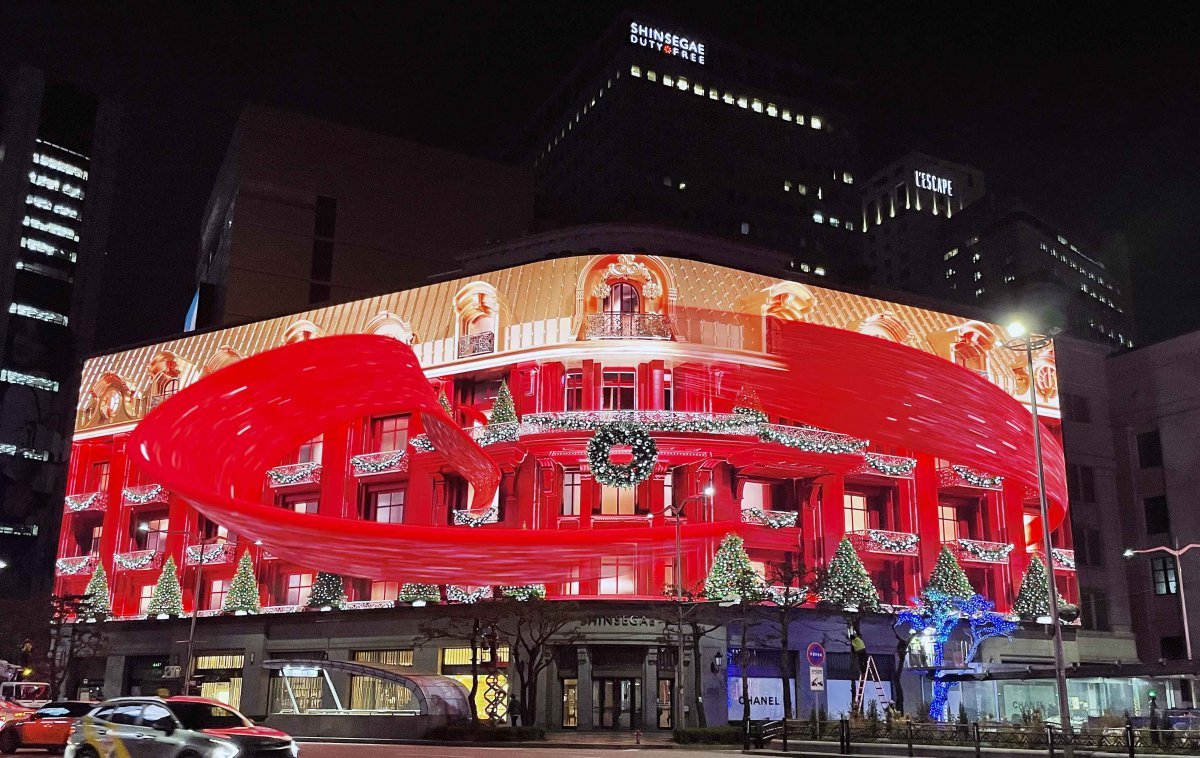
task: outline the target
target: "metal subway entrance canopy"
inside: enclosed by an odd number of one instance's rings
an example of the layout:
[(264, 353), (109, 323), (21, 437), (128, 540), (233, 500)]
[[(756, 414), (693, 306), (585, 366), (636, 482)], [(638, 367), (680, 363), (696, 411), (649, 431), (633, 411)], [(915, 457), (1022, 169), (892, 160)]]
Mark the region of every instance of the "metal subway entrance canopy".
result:
[[(542, 530), (495, 525), (480, 529), (393, 524), (300, 513), (262, 503), (262, 472), (321, 431), (384, 411), (417, 415), (436, 450), (473, 488), (472, 512), (482, 513), (491, 505), (501, 476), (489, 454), (445, 415), (411, 348), (394, 338), (348, 334), (298, 342), (243, 359), (183, 389), (152, 411), (131, 433), (130, 448), (139, 468), (225, 528), (256, 540), (277, 557), (319, 570), (365, 578), (487, 585), (575, 581), (581, 560), (614, 551), (636, 554), (640, 563), (660, 562), (674, 553), (675, 527), (632, 526), (594, 530)], [(755, 387), (774, 413), (1002, 474), (1017, 486), (1036, 487), (1030, 412), (999, 388), (943, 358), (870, 336), (802, 322), (780, 323), (774, 367), (731, 367), (736, 376), (716, 400), (732, 407), (738, 386)], [(1063, 521), (1066, 498), (1062, 448), (1052, 439), (1045, 447), (1052, 526)], [(742, 533), (748, 528), (738, 520), (683, 525), (680, 536), (685, 546), (699, 548), (729, 533)], [(1042, 528), (1036, 520), (1028, 525), (1031, 545)]]

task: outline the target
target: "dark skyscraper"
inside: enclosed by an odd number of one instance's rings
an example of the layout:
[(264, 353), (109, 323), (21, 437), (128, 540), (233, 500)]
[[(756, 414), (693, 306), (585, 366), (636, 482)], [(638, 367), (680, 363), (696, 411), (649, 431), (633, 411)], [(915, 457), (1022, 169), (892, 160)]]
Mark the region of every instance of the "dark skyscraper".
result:
[(91, 349), (113, 191), (114, 138), (119, 112), (115, 104), (28, 67), (18, 67), (4, 79), (0, 93), (0, 307), (0, 559), (9, 564), (0, 574), (0, 595), (20, 594), (44, 586), (54, 551), (69, 439), (73, 427), (80, 359)]

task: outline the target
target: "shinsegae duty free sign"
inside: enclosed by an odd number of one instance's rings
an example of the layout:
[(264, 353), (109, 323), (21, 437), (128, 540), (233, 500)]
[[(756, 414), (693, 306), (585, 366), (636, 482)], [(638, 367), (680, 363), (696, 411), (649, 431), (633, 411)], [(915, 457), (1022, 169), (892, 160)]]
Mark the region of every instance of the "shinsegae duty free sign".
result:
[(677, 34), (671, 31), (640, 24), (635, 21), (630, 24), (629, 37), (631, 44), (642, 46), (701, 65), (705, 64), (705, 44), (686, 36)]

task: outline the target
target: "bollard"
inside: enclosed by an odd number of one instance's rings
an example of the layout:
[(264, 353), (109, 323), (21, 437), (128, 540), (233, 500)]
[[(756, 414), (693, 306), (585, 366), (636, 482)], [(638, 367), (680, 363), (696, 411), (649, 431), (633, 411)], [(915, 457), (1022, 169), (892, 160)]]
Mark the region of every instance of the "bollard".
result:
[(1048, 739), (1048, 744), (1049, 758), (1055, 758), (1055, 749), (1054, 734), (1052, 726), (1048, 725), (1046, 727)]
[(1125, 729), (1125, 734), (1128, 758), (1135, 758), (1135, 735), (1134, 730), (1131, 724), (1127, 722)]
[(973, 732), (975, 751), (975, 758), (980, 758), (981, 754), (981, 740), (979, 722), (973, 722)]
[(907, 724), (907, 754), (908, 758), (914, 758), (914, 743), (913, 726), (911, 720)]
[(847, 756), (850, 752), (850, 738), (849, 721), (845, 718), (840, 719), (840, 753)]
[(635, 730), (634, 732), (635, 742), (639, 746), (641, 743), (641, 739), (643, 734), (641, 730)]
[(788, 750), (788, 723), (786, 717), (782, 721), (783, 732), (782, 737), (782, 745), (785, 752)]

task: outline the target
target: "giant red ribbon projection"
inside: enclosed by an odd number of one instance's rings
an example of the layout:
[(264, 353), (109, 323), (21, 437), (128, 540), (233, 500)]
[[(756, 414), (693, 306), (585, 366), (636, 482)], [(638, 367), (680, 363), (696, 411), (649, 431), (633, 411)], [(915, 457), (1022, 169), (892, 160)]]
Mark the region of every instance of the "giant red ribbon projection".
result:
[[(559, 582), (582, 577), (570, 573), (595, 555), (620, 553), (659, 561), (674, 552), (674, 526), (576, 530), (492, 527), (478, 529), (390, 524), (297, 513), (262, 503), (263, 472), (321, 431), (382, 411), (418, 413), (436, 450), (473, 485), (475, 511), (491, 503), (501, 474), (490, 456), (444, 414), (411, 349), (397, 340), (381, 336), (352, 335), (321, 338), (289, 345), (244, 359), (184, 389), (149, 414), (133, 432), (130, 448), (144, 473), (183, 497), (209, 518), (238, 533), (257, 539), (279, 557), (311, 568), (365, 578), (482, 585)], [(731, 367), (736, 376), (719, 393), (731, 403), (739, 386), (756, 386), (770, 412), (841, 432), (931, 454), (1036, 486), (1030, 413), (1000, 388), (942, 358), (874, 337), (806, 323), (786, 323), (772, 347), (778, 367)], [(1065, 496), (1062, 449), (1050, 435), (1044, 435), (1053, 524), (1063, 521)], [(741, 522), (693, 523), (681, 528), (685, 547), (745, 529)], [(1039, 542), (1040, 524), (1033, 523), (1029, 542)]]

